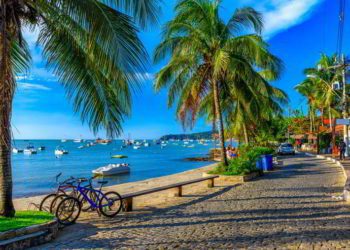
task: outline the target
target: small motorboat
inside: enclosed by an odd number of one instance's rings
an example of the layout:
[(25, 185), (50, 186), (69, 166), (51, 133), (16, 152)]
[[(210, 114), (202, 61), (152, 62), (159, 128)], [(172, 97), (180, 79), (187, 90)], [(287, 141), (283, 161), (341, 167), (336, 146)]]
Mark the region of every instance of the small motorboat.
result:
[(23, 151), (24, 154), (37, 154), (37, 151), (32, 144), (29, 144)]
[(44, 146), (40, 146), (39, 148), (38, 146), (38, 151), (43, 151), (47, 148)]
[(61, 139), (61, 142), (65, 143), (66, 141), (67, 143), (67, 139)]
[(129, 164), (125, 163), (120, 163), (122, 164), (110, 164), (106, 166), (101, 167), (92, 171), (93, 174), (96, 175), (101, 175), (106, 176), (122, 174), (129, 173), (130, 171), (130, 169)]
[(26, 154), (30, 155), (31, 154), (37, 154), (37, 151), (34, 149), (29, 149), (27, 148), (23, 150), (23, 153)]
[(150, 145), (148, 142), (144, 142), (144, 146), (147, 147), (151, 146)]
[(105, 139), (97, 138), (95, 141), (95, 143), (102, 145), (107, 145), (111, 143), (112, 141), (113, 140)]
[(141, 146), (139, 145), (134, 145), (133, 148), (134, 149), (136, 150), (141, 148)]
[(85, 147), (81, 145), (81, 146), (78, 147), (78, 149), (83, 149)]
[(112, 155), (111, 158), (116, 158), (120, 159), (124, 158), (128, 158), (128, 156), (124, 155)]
[(55, 151), (54, 150), (55, 155), (63, 155), (68, 154), (68, 151), (64, 149), (61, 147), (57, 147)]
[(74, 139), (73, 142), (76, 143), (82, 143), (83, 141), (83, 139)]
[(22, 153), (25, 151), (23, 149), (15, 148), (13, 148), (12, 151), (14, 153)]

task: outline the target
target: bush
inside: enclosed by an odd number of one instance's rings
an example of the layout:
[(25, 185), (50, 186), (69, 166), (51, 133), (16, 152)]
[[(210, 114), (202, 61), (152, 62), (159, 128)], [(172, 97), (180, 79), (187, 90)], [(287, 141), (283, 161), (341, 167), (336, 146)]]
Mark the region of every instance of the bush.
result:
[(268, 154), (272, 154), (276, 151), (270, 148), (264, 147), (252, 147), (249, 145), (244, 145), (239, 147), (239, 157), (229, 160), (229, 165), (225, 166), (221, 163), (213, 170), (208, 173), (212, 174), (233, 175), (245, 175), (250, 173), (260, 171), (256, 167), (256, 162), (261, 155)]

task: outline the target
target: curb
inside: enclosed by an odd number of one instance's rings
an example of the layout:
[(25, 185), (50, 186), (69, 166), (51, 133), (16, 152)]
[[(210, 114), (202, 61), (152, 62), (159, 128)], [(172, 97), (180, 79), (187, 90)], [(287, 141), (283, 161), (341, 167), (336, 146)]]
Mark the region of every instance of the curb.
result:
[(307, 156), (315, 157), (320, 159), (324, 159), (332, 162), (341, 167), (343, 174), (344, 178), (345, 176), (346, 182), (344, 187), (343, 196), (345, 201), (349, 202), (350, 200), (350, 171), (347, 171), (341, 162), (331, 157), (327, 157), (322, 155), (307, 153), (303, 153)]
[(27, 248), (44, 244), (56, 238), (58, 231), (58, 223), (56, 219), (43, 224), (34, 225), (22, 228), (10, 230), (4, 232), (0, 232), (0, 249), (27, 249)]

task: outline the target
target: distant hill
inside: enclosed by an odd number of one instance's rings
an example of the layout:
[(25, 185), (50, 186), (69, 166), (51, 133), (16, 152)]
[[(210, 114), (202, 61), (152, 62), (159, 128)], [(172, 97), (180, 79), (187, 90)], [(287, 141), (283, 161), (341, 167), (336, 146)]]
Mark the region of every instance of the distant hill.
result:
[(172, 139), (175, 140), (192, 139), (212, 139), (212, 131), (206, 131), (208, 132), (203, 132), (187, 134), (173, 134), (165, 135), (161, 137), (160, 136), (160, 140), (168, 140)]

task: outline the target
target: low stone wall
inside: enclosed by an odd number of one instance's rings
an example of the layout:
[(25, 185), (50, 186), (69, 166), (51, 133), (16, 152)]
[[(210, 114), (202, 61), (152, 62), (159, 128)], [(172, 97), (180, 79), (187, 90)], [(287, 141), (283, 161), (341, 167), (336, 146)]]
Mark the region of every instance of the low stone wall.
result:
[(349, 202), (350, 200), (350, 169), (345, 168), (343, 164), (338, 160), (328, 156), (313, 154), (309, 153), (305, 153), (306, 155), (311, 156), (315, 156), (316, 158), (325, 159), (331, 161), (341, 167), (343, 174), (346, 179), (346, 182), (344, 186), (344, 191), (343, 196), (344, 194), (344, 200), (345, 200)]
[[(239, 176), (219, 175), (219, 179), (218, 177), (215, 181), (222, 182), (228, 182), (233, 184), (237, 184), (246, 182), (254, 179), (261, 175), (260, 173), (256, 172), (246, 175), (242, 176)], [(213, 174), (203, 173), (203, 177), (205, 177), (214, 175), (216, 174)]]
[(18, 229), (11, 230), (4, 232), (0, 232), (0, 249), (27, 249), (27, 248), (43, 244), (48, 242), (52, 240), (57, 237), (58, 231), (58, 222), (55, 220), (44, 224), (35, 225)]

